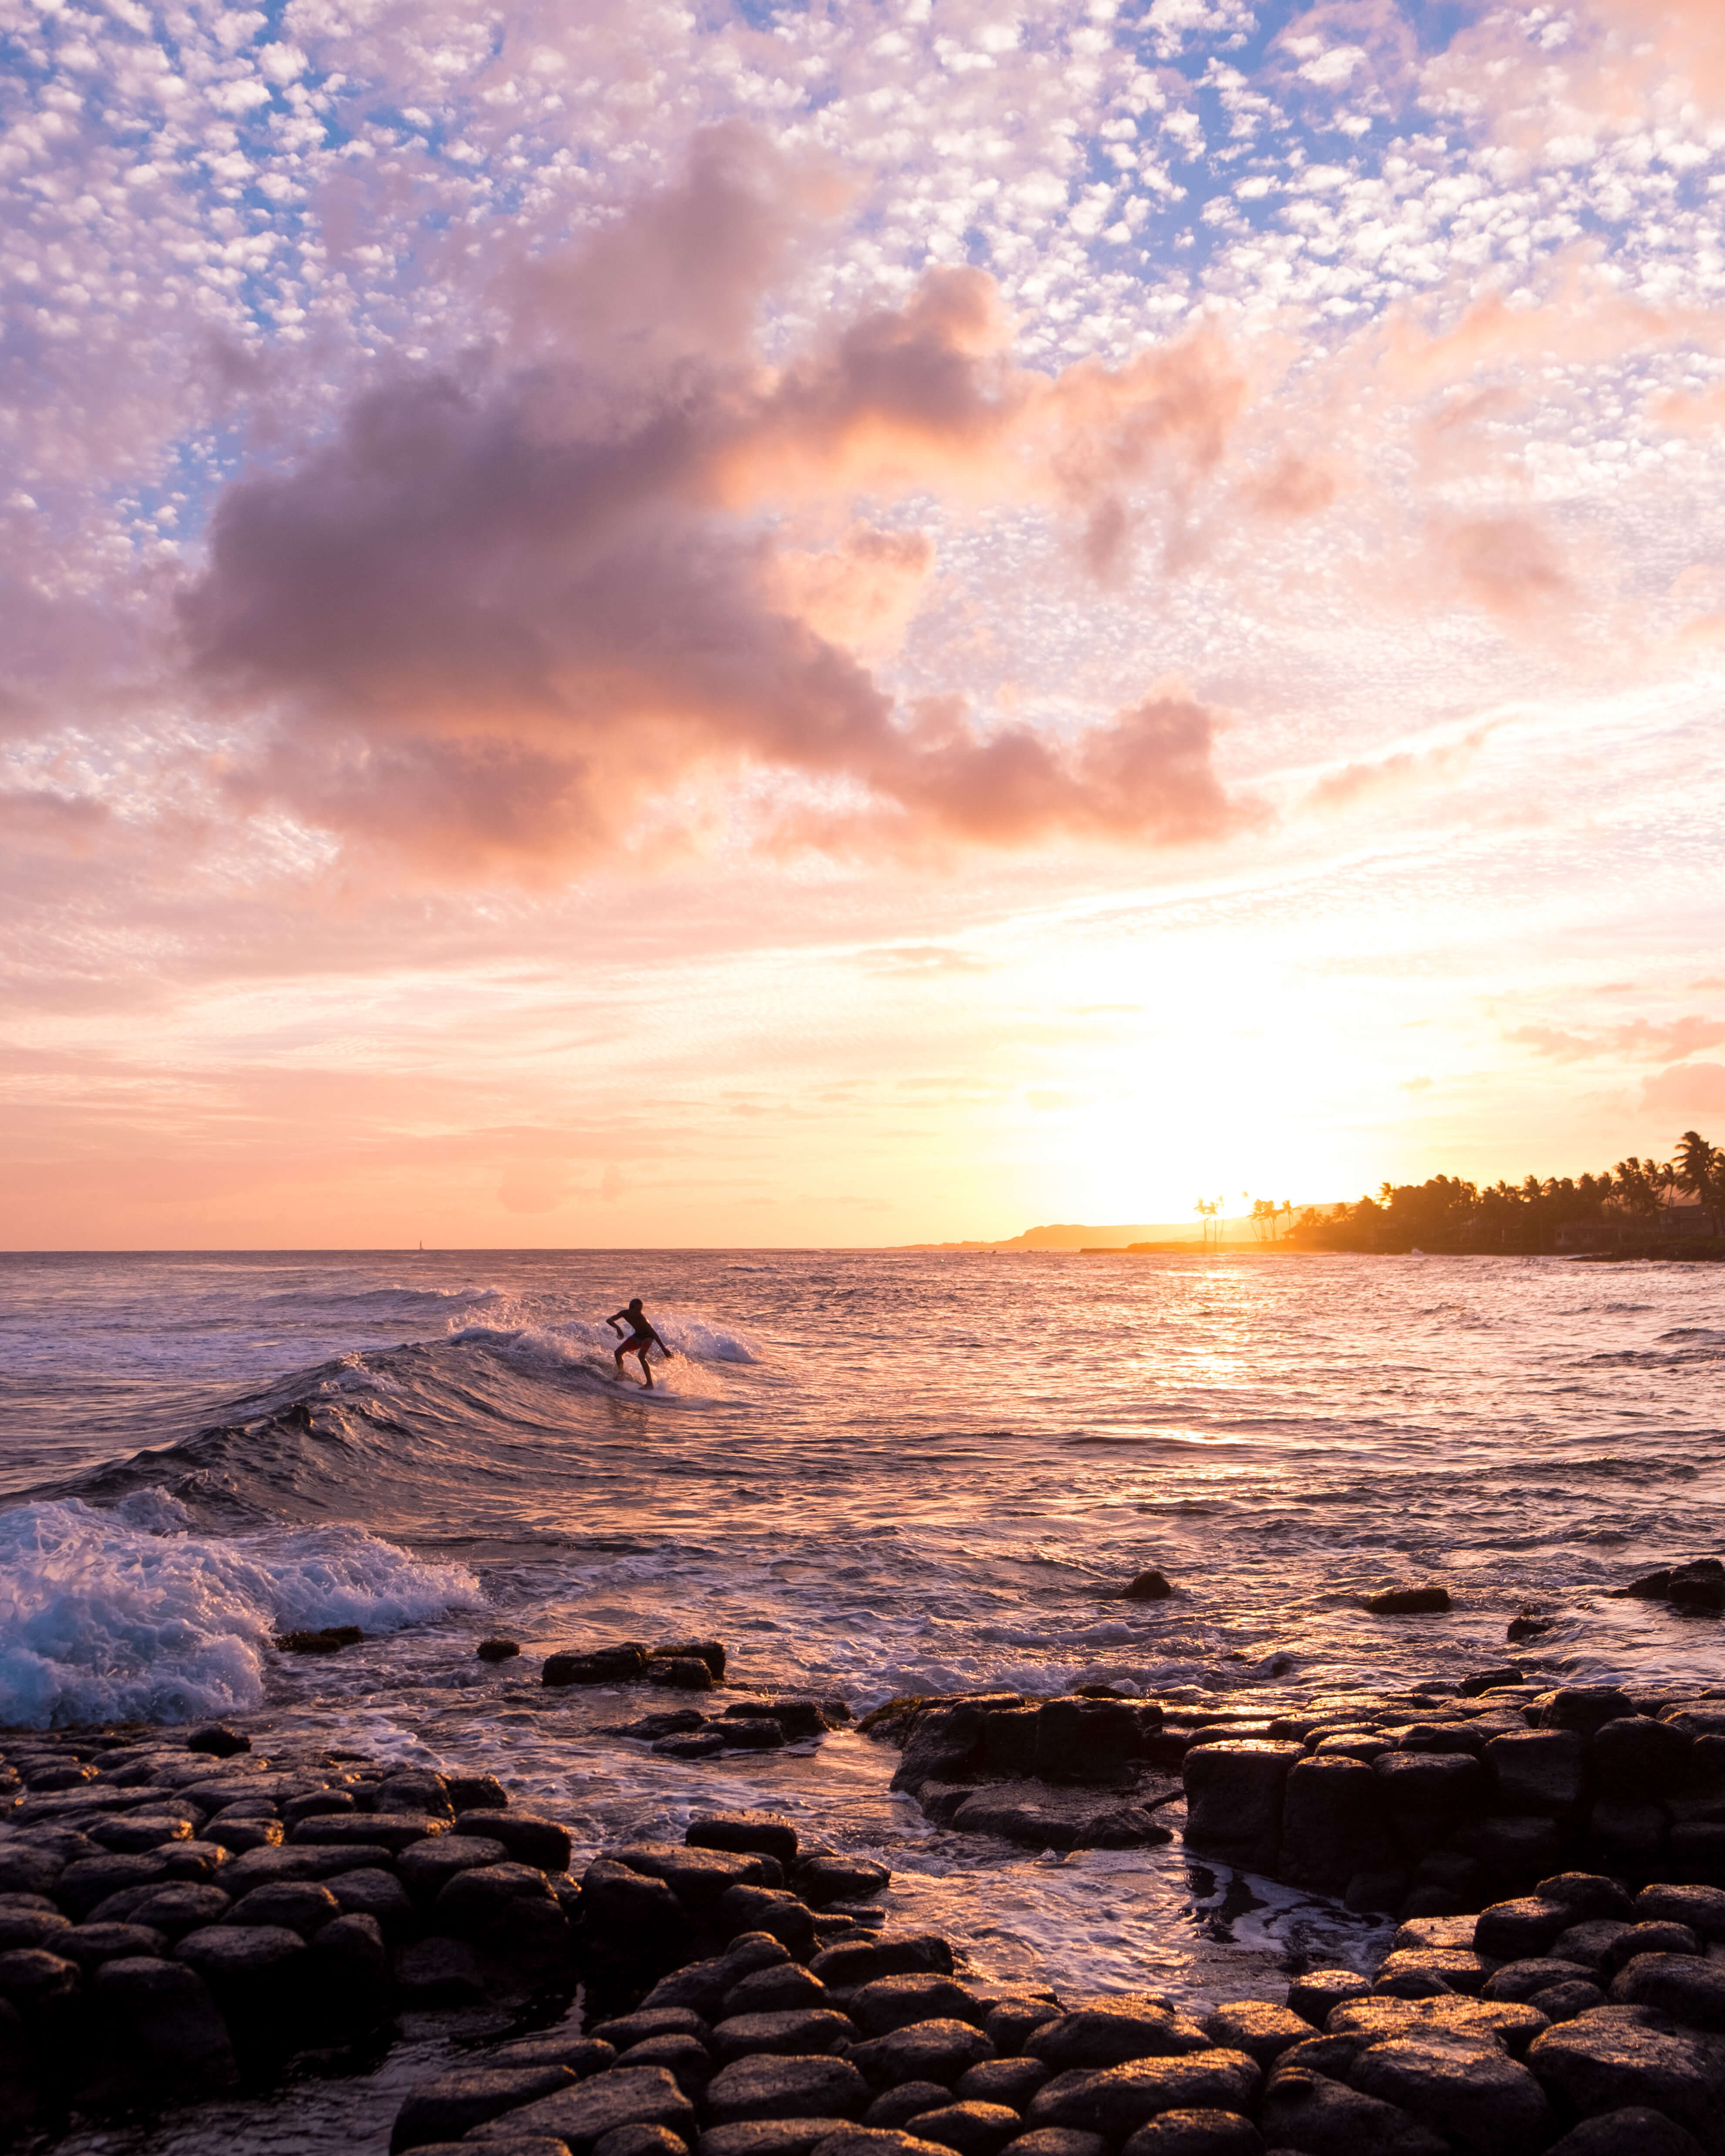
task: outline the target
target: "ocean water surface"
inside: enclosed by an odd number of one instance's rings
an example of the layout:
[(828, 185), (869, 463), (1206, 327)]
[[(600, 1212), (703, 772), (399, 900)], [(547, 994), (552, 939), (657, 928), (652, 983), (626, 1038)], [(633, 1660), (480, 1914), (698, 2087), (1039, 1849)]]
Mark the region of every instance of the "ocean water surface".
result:
[[(1214, 1873), (1170, 1849), (1039, 1856), (936, 1830), (886, 1788), (897, 1754), (853, 1732), (793, 1752), (691, 1766), (603, 1732), (643, 1708), (641, 1694), (546, 1693), (532, 1679), (546, 1650), (696, 1633), (726, 1640), (740, 1682), (840, 1693), (859, 1713), (895, 1694), (985, 1685), (1051, 1693), (1084, 1681), (1234, 1705), (1471, 1670), (1503, 1660), (1507, 1621), (1527, 1609), (1553, 1620), (1522, 1662), (1550, 1681), (1724, 1677), (1718, 1626), (1609, 1594), (1640, 1570), (1718, 1550), (1725, 1476), (1725, 1274), (1715, 1267), (1440, 1257), (490, 1252), (0, 1257), (0, 1724), (218, 1715), (380, 1755), (502, 1770), (520, 1802), (554, 1809), (591, 1847), (625, 1830), (679, 1831), (694, 1809), (764, 1802), (893, 1866), (895, 1918), (947, 1929), (983, 1971), (1093, 1990), (1148, 1986), (1189, 2000), (1277, 1994), (1292, 1958), (1368, 1951), (1377, 1928), (1287, 1890)], [(281, 2095), (243, 2130), (309, 2148), (354, 2142), (372, 2089), (385, 2139), (401, 2058), (334, 2105), (323, 2085)], [(614, 1375), (603, 1314), (637, 1293), (675, 1353), (650, 1394)], [(1383, 1620), (1362, 1608), (1368, 1591), (1408, 1579), (1441, 1579), (1455, 1605), (1449, 1616)], [(275, 1630), (358, 1624), (366, 1642), (332, 1658), (277, 1655)], [(1122, 1603), (1120, 1585), (1154, 1563), (1178, 1589), (1162, 1604)], [(192, 2151), (213, 2131), (208, 2112), (135, 2145)], [(475, 1641), (499, 1632), (522, 1643), (519, 1664), (477, 1663)]]

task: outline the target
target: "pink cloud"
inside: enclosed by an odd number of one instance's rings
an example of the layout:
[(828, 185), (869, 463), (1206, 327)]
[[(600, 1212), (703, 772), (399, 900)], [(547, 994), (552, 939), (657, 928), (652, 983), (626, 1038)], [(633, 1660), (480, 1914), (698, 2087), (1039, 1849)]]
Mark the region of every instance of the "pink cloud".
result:
[[(357, 400), (334, 439), (286, 471), (230, 487), (213, 520), (208, 568), (180, 609), (196, 676), (209, 696), (266, 716), (268, 745), (229, 774), (230, 792), (249, 806), (276, 801), (359, 845), (377, 841), (447, 870), (550, 871), (626, 844), (669, 790), (721, 787), (753, 770), (838, 793), (836, 807), (778, 819), (778, 837), (866, 832), (897, 841), (1024, 844), (1063, 834), (1164, 844), (1222, 836), (1257, 813), (1230, 802), (1212, 769), (1214, 715), (1173, 690), (1060, 740), (1021, 725), (986, 728), (952, 696), (901, 710), (846, 643), (927, 572), (930, 549), (913, 534), (842, 538), (880, 602), (855, 618), (760, 512), (946, 484), (1000, 496), (1052, 495), (1095, 516), (1122, 477), (1181, 479), (1218, 463), (1245, 392), (1214, 339), (1148, 354), (1114, 372), (1087, 364), (1051, 382), (1010, 365), (992, 282), (974, 270), (932, 270), (900, 307), (873, 309), (774, 371), (753, 357), (747, 331), (764, 285), (778, 272), (788, 223), (768, 184), (780, 167), (745, 132), (729, 128), (696, 143), (691, 174), (562, 264), (528, 273), (526, 326), (509, 356), (461, 373), (406, 376)], [(586, 310), (599, 295), (605, 365), (591, 362)]]

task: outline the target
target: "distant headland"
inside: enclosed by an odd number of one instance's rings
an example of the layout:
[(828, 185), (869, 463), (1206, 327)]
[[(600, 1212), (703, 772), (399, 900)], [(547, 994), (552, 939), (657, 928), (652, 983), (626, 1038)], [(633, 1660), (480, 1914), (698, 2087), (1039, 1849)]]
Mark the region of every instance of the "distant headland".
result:
[(1418, 1184), (1384, 1183), (1355, 1203), (1306, 1204), (1246, 1198), (1250, 1210), (1225, 1216), (1220, 1199), (1198, 1200), (1192, 1221), (1111, 1224), (1049, 1223), (997, 1241), (968, 1240), (893, 1246), (903, 1251), (990, 1253), (1067, 1251), (1093, 1255), (1245, 1250), (1266, 1253), (1329, 1250), (1399, 1254), (1559, 1255), (1597, 1258), (1725, 1258), (1725, 1152), (1693, 1130), (1684, 1132), (1669, 1161), (1630, 1156), (1597, 1174), (1505, 1181), (1486, 1187), (1442, 1173)]

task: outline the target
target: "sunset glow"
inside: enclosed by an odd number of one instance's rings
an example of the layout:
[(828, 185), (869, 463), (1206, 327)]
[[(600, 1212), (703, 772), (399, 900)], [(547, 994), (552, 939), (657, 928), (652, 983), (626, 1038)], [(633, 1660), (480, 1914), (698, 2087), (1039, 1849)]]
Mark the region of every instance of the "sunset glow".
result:
[(1394, 1178), (1576, 1173), (1725, 1120), (1725, 33), (1707, 0), (1591, 0), (1536, 8), (1392, 0), (1105, 0), (1016, 8), (947, 0), (797, 8), (288, 0), (254, 8), (7, 5), (8, 336), (0, 510), (0, 847), (6, 979), (0, 1240), (11, 1248), (878, 1244), (1012, 1235), (1034, 1222), (1189, 1220), (1199, 1194), (1328, 1202)]

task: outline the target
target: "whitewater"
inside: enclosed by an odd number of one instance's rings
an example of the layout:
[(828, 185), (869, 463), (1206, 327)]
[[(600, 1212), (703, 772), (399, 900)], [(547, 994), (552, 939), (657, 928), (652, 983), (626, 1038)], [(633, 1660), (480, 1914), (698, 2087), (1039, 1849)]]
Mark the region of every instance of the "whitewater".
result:
[[(531, 1674), (552, 1649), (698, 1634), (725, 1640), (741, 1682), (841, 1695), (858, 1714), (894, 1695), (986, 1686), (1047, 1694), (1084, 1682), (1234, 1705), (1466, 1671), (1503, 1661), (1508, 1620), (1533, 1611), (1548, 1628), (1515, 1651), (1530, 1674), (1554, 1683), (1722, 1678), (1719, 1625), (1612, 1594), (1640, 1571), (1720, 1550), (1725, 1474), (1725, 1275), (1718, 1267), (1420, 1256), (493, 1253), (0, 1257), (0, 1725), (223, 1716), (402, 1761), (501, 1771), (521, 1803), (556, 1810), (592, 1848), (624, 1830), (678, 1831), (696, 1808), (764, 1802), (891, 1865), (898, 1916), (950, 1932), (986, 1971), (1096, 1989), (1147, 1984), (1190, 1999), (1275, 1993), (1278, 1968), (1305, 1948), (1364, 1953), (1378, 1928), (1289, 1890), (1218, 1876), (1170, 1849), (1034, 1856), (935, 1828), (887, 1786), (896, 1755), (853, 1732), (806, 1752), (689, 1766), (605, 1732), (635, 1706), (543, 1693)], [(636, 1294), (674, 1353), (650, 1394), (615, 1378), (604, 1314)], [(1364, 1609), (1370, 1591), (1415, 1579), (1449, 1589), (1449, 1615), (1385, 1620)], [(277, 1653), (278, 1631), (357, 1625), (364, 1643), (326, 1658)], [(1122, 1603), (1122, 1583), (1156, 1565), (1178, 1589), (1163, 1603)], [(499, 1633), (521, 1643), (519, 1664), (480, 1664), (474, 1644)], [(320, 2146), (315, 2097), (304, 2095), (289, 2138)]]

